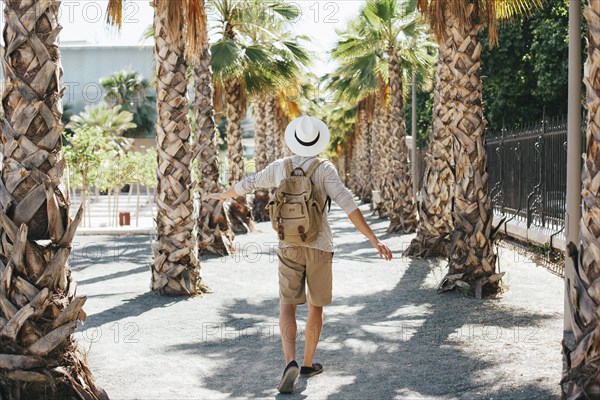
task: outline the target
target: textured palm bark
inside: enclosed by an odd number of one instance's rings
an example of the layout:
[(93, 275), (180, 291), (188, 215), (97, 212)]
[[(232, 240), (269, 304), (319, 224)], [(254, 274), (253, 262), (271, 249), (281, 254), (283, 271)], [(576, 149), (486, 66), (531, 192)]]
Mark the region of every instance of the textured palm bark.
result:
[(195, 235), (193, 233), (195, 222), (193, 215), (193, 200), (191, 188), (191, 165), (196, 153), (191, 141), (191, 128), (187, 117), (189, 109), (186, 95), (188, 83), (183, 45), (172, 43), (167, 31), (168, 15), (162, 11), (165, 7), (156, 6), (154, 17), (157, 100), (156, 146), (158, 161), (157, 176), (158, 180), (157, 193), (157, 239), (153, 246), (153, 256), (151, 289), (164, 295), (196, 295), (204, 290), (201, 282)]
[[(244, 155), (242, 141), (242, 132), (241, 125), (243, 105), (240, 100), (246, 97), (241, 94), (243, 89), (240, 81), (236, 78), (227, 78), (224, 83), (224, 87), (226, 99), (227, 133), (229, 169), (229, 183), (234, 184), (244, 178)], [(229, 206), (228, 211), (233, 232), (237, 234), (242, 234), (250, 232), (253, 228), (253, 222), (251, 210), (247, 201), (246, 196), (240, 196), (232, 200)]]
[[(265, 111), (266, 103), (266, 98), (263, 96), (259, 96), (255, 101), (254, 111), (255, 123), (255, 133), (254, 137), (255, 145), (255, 149), (254, 158), (256, 171), (259, 171), (265, 168), (268, 164), (268, 152), (266, 140), (267, 140)], [(256, 222), (264, 222), (269, 220), (269, 216), (267, 211), (265, 208), (269, 200), (269, 190), (256, 190), (254, 194), (253, 211), (253, 215)]]
[[(496, 257), (493, 244), (493, 216), (488, 189), (487, 158), (484, 137), (486, 121), (483, 116), (481, 70), (480, 66), (482, 46), (479, 39), (480, 25), (473, 23), (469, 27), (459, 23), (454, 15), (446, 8), (445, 13), (448, 32), (446, 44), (449, 48), (446, 63), (451, 69), (451, 85), (443, 95), (442, 102), (446, 108), (442, 123), (448, 126), (453, 136), (454, 181), (453, 220), (454, 224), (449, 251), (449, 270), (439, 287), (440, 291), (450, 290), (458, 286), (474, 292), (479, 299), (484, 288), (491, 293), (497, 292), (502, 273), (496, 273)], [(469, 0), (465, 11), (472, 16), (469, 20), (474, 21), (475, 0)]]
[[(374, 186), (380, 193), (380, 200), (382, 191), (384, 174), (380, 172), (385, 170), (387, 163), (385, 156), (387, 150), (386, 148), (387, 144), (386, 140), (389, 130), (389, 114), (387, 102), (387, 96), (385, 90), (380, 89), (377, 95), (376, 106), (374, 110), (373, 123), (373, 149), (375, 153), (373, 161), (373, 169), (378, 172), (374, 177)], [(375, 205), (375, 212), (382, 218), (388, 218), (382, 200)]]
[(367, 120), (367, 113), (363, 106), (359, 105), (358, 119), (359, 131), (359, 136), (358, 138), (360, 150), (357, 168), (359, 169), (360, 190), (358, 194), (363, 203), (369, 203), (371, 200), (371, 192), (373, 187), (372, 180), (371, 162), (372, 154), (371, 152), (372, 144), (370, 136), (369, 124)]
[(276, 160), (285, 157), (294, 155), (286, 145), (284, 137), (284, 133), (288, 123), (288, 119), (283, 109), (278, 105), (276, 100), (276, 117), (277, 125), (276, 123), (277, 131), (276, 142), (277, 148)]
[(221, 201), (205, 201), (204, 198), (207, 194), (220, 192), (219, 177), (219, 153), (217, 143), (217, 131), (214, 119), (213, 94), (214, 90), (212, 80), (210, 45), (206, 42), (202, 44), (200, 60), (193, 66), (194, 94), (194, 102), (193, 107), (196, 117), (195, 136), (198, 148), (197, 164), (198, 168), (198, 208), (197, 231), (198, 253), (199, 257), (206, 254), (219, 255), (228, 255), (232, 251), (234, 235), (229, 226), (229, 222)]
[(255, 133), (254, 137), (255, 145), (255, 151), (254, 155), (255, 167), (257, 171), (264, 169), (269, 164), (268, 157), (266, 122), (265, 114), (266, 100), (264, 96), (259, 96), (255, 101), (254, 109), (255, 125)]
[[(381, 134), (381, 113), (382, 115), (381, 105), (376, 105), (373, 116), (373, 121), (371, 125), (372, 157), (371, 163), (374, 171), (381, 171), (382, 166), (381, 155), (381, 143), (380, 143), (382, 135)], [(381, 190), (382, 174), (376, 172), (373, 176), (373, 190)]]
[(417, 210), (412, 189), (412, 177), (408, 160), (408, 151), (406, 143), (406, 130), (404, 116), (404, 109), (402, 97), (402, 80), (399, 60), (396, 50), (389, 50), (390, 57), (389, 66), (390, 98), (389, 113), (389, 135), (387, 135), (386, 151), (381, 153), (386, 160), (382, 188), (383, 208), (390, 221), (387, 232), (395, 232), (410, 233), (416, 229), (417, 221)]
[(265, 123), (266, 141), (268, 158), (268, 163), (271, 163), (279, 158), (279, 130), (276, 109), (276, 101), (274, 97), (270, 95), (267, 95), (265, 103)]
[(361, 159), (361, 155), (362, 149), (361, 145), (360, 130), (357, 124), (355, 122), (354, 133), (354, 137), (351, 156), (352, 160), (352, 181), (353, 193), (360, 198), (360, 190), (362, 186), (362, 178), (361, 173), (362, 171), (360, 167)]
[(600, 132), (599, 118), (600, 112), (600, 2), (590, 1), (586, 7), (584, 14), (588, 23), (588, 56), (584, 70), (584, 80), (587, 90), (587, 103), (588, 113), (586, 137), (586, 149), (582, 174), (582, 217), (580, 223), (580, 235), (581, 241), (579, 253), (575, 244), (570, 243), (568, 249), (575, 265), (574, 282), (568, 282), (569, 291), (568, 296), (575, 344), (572, 350), (565, 347), (567, 362), (567, 372), (563, 380), (565, 394), (567, 399), (600, 399), (600, 323), (598, 315), (598, 307), (600, 303)]
[(447, 256), (452, 223), (452, 201), (454, 180), (452, 170), (453, 137), (449, 125), (442, 122), (447, 116), (449, 111), (446, 102), (442, 100), (443, 96), (448, 93), (452, 77), (450, 68), (446, 63), (452, 60), (450, 47), (441, 42), (439, 46), (438, 63), (436, 67), (436, 82), (434, 94), (433, 119), (429, 148), (425, 158), (425, 169), (421, 189), (421, 198), (418, 205), (419, 217), (416, 236), (404, 254), (408, 256), (425, 257)]
[(2, 62), (5, 81), (2, 99), (4, 113), (0, 130), (2, 135), (0, 149), (3, 161), (0, 185), (0, 399), (109, 399), (104, 391), (96, 387), (85, 356), (78, 348), (72, 333), (87, 316), (82, 308), (87, 298), (76, 294), (77, 285), (72, 279), (68, 261), (72, 247), (72, 241), (83, 214), (81, 207), (73, 221), (69, 216), (69, 197), (60, 183), (65, 165), (61, 152), (63, 86), (61, 82), (62, 69), (58, 38), (62, 28), (59, 24), (59, 1), (38, 1), (5, 1)]

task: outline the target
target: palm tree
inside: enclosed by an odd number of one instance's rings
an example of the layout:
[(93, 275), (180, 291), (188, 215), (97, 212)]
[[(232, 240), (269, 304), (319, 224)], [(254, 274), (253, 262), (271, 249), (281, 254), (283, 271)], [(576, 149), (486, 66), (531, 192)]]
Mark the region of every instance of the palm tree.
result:
[[(290, 90), (290, 85), (297, 81), (301, 71), (300, 67), (306, 66), (310, 58), (300, 41), (307, 39), (302, 36), (295, 37), (285, 32), (282, 20), (272, 18), (269, 13), (259, 12), (252, 15), (256, 20), (253, 24), (245, 24), (244, 34), (248, 36), (252, 45), (261, 47), (266, 54), (266, 63), (262, 62), (251, 69), (251, 73), (246, 74), (246, 85), (250, 94), (255, 100), (254, 116), (256, 120), (255, 139), (255, 162), (256, 170), (262, 169), (269, 163), (281, 157), (282, 147), (280, 123), (281, 109), (278, 103), (283, 96), (282, 92)], [(253, 214), (257, 222), (267, 221), (269, 217), (265, 207), (269, 199), (269, 190), (259, 190), (254, 193)]]
[(386, 54), (388, 63), (389, 95), (389, 132), (386, 137), (387, 151), (381, 153), (384, 164), (384, 175), (381, 188), (384, 212), (391, 221), (387, 232), (400, 232), (407, 233), (415, 230), (417, 222), (416, 204), (414, 200), (412, 189), (412, 176), (408, 161), (408, 150), (406, 144), (406, 129), (404, 116), (402, 67), (399, 52), (413, 44), (406, 41), (409, 32), (413, 34), (418, 31), (418, 27), (414, 6), (411, 1), (392, 0), (368, 1), (363, 13), (366, 23), (367, 31), (373, 39), (379, 38), (379, 45)]
[[(229, 182), (232, 184), (242, 179), (244, 175), (244, 163), (241, 126), (241, 120), (245, 113), (249, 94), (260, 92), (269, 83), (262, 72), (273, 66), (281, 64), (278, 59), (274, 61), (269, 57), (273, 54), (271, 46), (265, 45), (259, 40), (253, 40), (256, 36), (256, 32), (262, 32), (261, 36), (276, 37), (277, 33), (270, 29), (298, 17), (298, 10), (291, 5), (277, 1), (255, 2), (248, 0), (213, 0), (214, 7), (218, 17), (218, 41), (212, 45), (212, 65), (217, 83), (223, 87), (218, 91), (223, 93), (227, 123), (227, 133), (229, 168)], [(232, 220), (234, 233), (247, 233), (252, 227), (252, 217), (244, 195), (232, 202), (230, 215)]]
[(600, 203), (598, 190), (600, 149), (600, 129), (597, 118), (600, 114), (597, 100), (600, 93), (596, 78), (600, 63), (596, 55), (600, 45), (600, 23), (600, 2), (590, 1), (586, 6), (584, 14), (588, 24), (588, 55), (584, 70), (584, 81), (587, 91), (587, 105), (586, 150), (584, 157), (582, 176), (582, 217), (580, 221), (580, 231), (581, 243), (568, 245), (568, 252), (572, 259), (575, 267), (573, 281), (567, 281), (569, 306), (575, 342), (571, 349), (564, 346), (567, 363), (567, 372), (562, 381), (564, 392), (562, 397), (570, 399), (595, 399), (600, 397), (600, 353), (600, 329), (597, 312), (600, 301), (600, 293), (597, 289), (600, 275), (599, 246), (600, 223), (598, 219)]
[(150, 82), (139, 74), (133, 71), (120, 71), (101, 79), (100, 82), (105, 91), (104, 101), (111, 106), (121, 106), (122, 110), (130, 112), (134, 115), (135, 128), (128, 131), (126, 135), (132, 137), (141, 136), (146, 136), (149, 132), (153, 132), (156, 113), (156, 98), (148, 94), (150, 90)]
[(2, 54), (6, 82), (2, 97), (2, 154), (3, 166), (0, 179), (0, 228), (2, 239), (0, 253), (0, 397), (10, 399), (71, 398), (108, 399), (106, 393), (95, 385), (85, 356), (78, 348), (72, 334), (80, 321), (85, 320), (83, 308), (86, 296), (77, 296), (68, 263), (74, 235), (83, 214), (81, 207), (73, 221), (69, 216), (69, 196), (60, 187), (64, 166), (61, 137), (63, 127), (61, 123), (63, 86), (61, 82), (62, 69), (58, 38), (61, 27), (59, 23), (59, 1), (34, 2), (13, 0), (5, 3), (4, 50)]
[(122, 136), (128, 131), (136, 128), (136, 124), (133, 122), (135, 118), (131, 112), (123, 110), (120, 105), (112, 107), (104, 103), (97, 106), (86, 106), (80, 114), (71, 116), (69, 123), (64, 127), (74, 132), (79, 129), (84, 128), (98, 128), (109, 138), (114, 149), (123, 154), (131, 146), (131, 140)]
[[(494, 230), (492, 225), (493, 217), (488, 190), (487, 159), (484, 140), (486, 122), (483, 115), (481, 74), (480, 63), (481, 46), (479, 34), (483, 22), (487, 23), (489, 43), (493, 44), (497, 42), (496, 21), (497, 16), (511, 16), (519, 12), (541, 4), (541, 0), (496, 0), (492, 1), (476, 0), (419, 0), (419, 9), (426, 14), (437, 42), (445, 44), (440, 61), (446, 65), (439, 70), (446, 75), (448, 85), (439, 89), (440, 113), (444, 114), (440, 121), (451, 134), (453, 143), (453, 177), (454, 181), (453, 220), (454, 226), (449, 251), (449, 270), (439, 287), (440, 291), (451, 290), (458, 286), (472, 290), (479, 299), (485, 286), (491, 292), (497, 292), (503, 273), (496, 273), (496, 255), (493, 248)], [(445, 80), (439, 79), (440, 85), (446, 85)]]
[[(369, 1), (357, 20), (350, 24), (348, 31), (344, 33), (332, 55), (343, 63), (340, 72), (349, 78), (339, 80), (346, 93), (351, 93), (353, 87), (361, 87), (360, 92), (377, 94), (370, 101), (372, 113), (365, 113), (359, 108), (359, 125), (355, 151), (367, 160), (373, 160), (373, 166), (364, 160), (359, 167), (359, 196), (368, 199), (373, 183), (376, 189), (380, 189), (384, 201), (380, 208), (380, 213), (390, 218), (389, 232), (410, 232), (416, 226), (416, 209), (413, 197), (405, 135), (405, 127), (403, 109), (404, 83), (409, 81), (408, 72), (417, 69), (422, 79), (421, 84), (427, 83), (432, 62), (428, 53), (432, 47), (427, 38), (424, 27), (417, 24), (414, 6), (409, 1), (387, 0), (383, 1)], [(370, 179), (367, 171), (383, 171)], [(371, 155), (364, 153), (363, 149), (371, 149)], [(372, 127), (367, 123), (373, 120)], [(370, 143), (378, 143), (373, 147)]]
[(229, 227), (229, 221), (221, 203), (217, 201), (209, 201), (203, 200), (206, 194), (218, 192), (221, 190), (219, 183), (219, 153), (217, 143), (217, 131), (214, 118), (213, 96), (214, 92), (212, 80), (211, 59), (210, 47), (206, 33), (202, 44), (200, 56), (194, 63), (192, 71), (194, 84), (194, 100), (193, 109), (196, 115), (195, 132), (195, 137), (199, 148), (197, 160), (198, 166), (198, 184), (199, 204), (197, 224), (197, 233), (199, 256), (203, 254), (228, 255), (232, 249), (232, 243), (234, 236)]
[[(191, 188), (191, 166), (195, 155), (191, 140), (191, 128), (188, 120), (187, 77), (184, 42), (191, 48), (189, 40), (184, 41), (182, 31), (186, 21), (193, 21), (198, 32), (203, 32), (204, 18), (195, 19), (187, 17), (194, 7), (199, 7), (202, 14), (204, 9), (197, 1), (181, 2), (174, 2), (167, 0), (156, 0), (154, 18), (157, 94), (157, 104), (156, 147), (158, 155), (157, 218), (158, 237), (153, 246), (154, 263), (152, 269), (152, 290), (169, 295), (192, 295), (206, 291), (201, 282), (199, 264), (196, 252), (196, 240), (193, 234), (195, 222), (193, 218), (193, 198)], [(194, 30), (188, 25), (187, 32)]]
[[(206, 33), (206, 18), (204, 8), (200, 0), (188, 0), (177, 2), (166, 0), (154, 0), (154, 24), (157, 106), (156, 145), (158, 162), (157, 177), (157, 223), (158, 237), (153, 246), (153, 257), (151, 289), (165, 295), (196, 295), (208, 290), (201, 282), (199, 263), (196, 250), (196, 239), (193, 233), (194, 226), (191, 166), (198, 150), (191, 142), (191, 130), (188, 114), (186, 57), (193, 62), (198, 59)], [(108, 0), (108, 21), (120, 26), (122, 15), (122, 0)]]
[(425, 257), (448, 256), (449, 237), (452, 231), (452, 199), (454, 187), (452, 147), (452, 135), (447, 124), (441, 122), (447, 111), (441, 101), (441, 95), (443, 88), (448, 86), (451, 76), (447, 66), (443, 61), (448, 54), (449, 49), (443, 41), (439, 46), (438, 63), (436, 67), (436, 81), (434, 94), (433, 119), (429, 148), (425, 158), (425, 167), (420, 192), (421, 199), (418, 205), (419, 213), (419, 219), (416, 236), (403, 254), (407, 256)]

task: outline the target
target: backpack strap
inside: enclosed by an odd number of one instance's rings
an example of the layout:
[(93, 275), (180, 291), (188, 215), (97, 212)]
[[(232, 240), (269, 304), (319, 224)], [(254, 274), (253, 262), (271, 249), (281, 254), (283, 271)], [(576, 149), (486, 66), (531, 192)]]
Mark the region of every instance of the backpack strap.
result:
[(321, 159), (319, 158), (311, 164), (306, 172), (306, 177), (311, 178), (314, 173), (319, 166), (326, 161), (325, 159)]
[[(310, 179), (315, 172), (318, 167), (326, 161), (327, 160), (319, 158), (310, 165), (307, 171), (306, 176)], [(327, 197), (324, 206), (327, 205), (328, 207), (328, 212), (330, 211), (331, 205), (331, 199), (328, 195)], [(325, 209), (322, 210), (325, 211)]]
[(291, 157), (287, 157), (283, 159), (285, 160), (284, 161), (285, 175), (286, 177), (290, 177), (292, 173), (293, 167)]

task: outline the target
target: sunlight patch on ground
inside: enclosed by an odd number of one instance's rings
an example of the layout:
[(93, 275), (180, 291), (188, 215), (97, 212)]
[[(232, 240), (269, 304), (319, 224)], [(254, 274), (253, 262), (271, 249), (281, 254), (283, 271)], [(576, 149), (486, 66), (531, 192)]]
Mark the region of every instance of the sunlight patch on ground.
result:
[(416, 399), (439, 400), (454, 400), (459, 399), (456, 397), (433, 397), (430, 395), (424, 395), (415, 391), (407, 389), (398, 389), (394, 398), (396, 400), (410, 400)]
[(391, 341), (409, 341), (417, 331), (426, 321), (426, 319), (412, 319), (407, 321), (405, 320), (387, 321), (366, 325), (362, 325), (361, 328), (366, 332), (380, 336), (383, 339)]
[(323, 341), (318, 344), (318, 348), (319, 350), (330, 351), (338, 351), (340, 350), (344, 347), (341, 343), (337, 341), (337, 338), (329, 338), (324, 341)]
[[(306, 388), (309, 391), (313, 385), (318, 388), (318, 398), (327, 399), (330, 396), (334, 396), (342, 391), (343, 387), (355, 384), (357, 377), (352, 375), (335, 375), (333, 371), (329, 372), (325, 371), (327, 375), (323, 374), (315, 376), (309, 379), (305, 380)], [(298, 384), (297, 389), (305, 383), (301, 380)], [(310, 396), (309, 398), (317, 398), (317, 397)], [(296, 392), (301, 393), (300, 391), (296, 390)]]
[(440, 260), (437, 265), (429, 267), (431, 270), (420, 286), (421, 289), (436, 289), (445, 276), (448, 270), (447, 267), (447, 262), (444, 260)]
[(399, 308), (391, 314), (386, 317), (388, 319), (400, 317), (404, 317), (421, 316), (429, 315), (433, 313), (432, 309), (432, 304), (426, 303), (420, 305), (412, 304), (407, 305)]
[(350, 349), (355, 353), (367, 354), (374, 353), (378, 350), (378, 345), (372, 341), (366, 340), (362, 340), (351, 338), (344, 341), (344, 346)]

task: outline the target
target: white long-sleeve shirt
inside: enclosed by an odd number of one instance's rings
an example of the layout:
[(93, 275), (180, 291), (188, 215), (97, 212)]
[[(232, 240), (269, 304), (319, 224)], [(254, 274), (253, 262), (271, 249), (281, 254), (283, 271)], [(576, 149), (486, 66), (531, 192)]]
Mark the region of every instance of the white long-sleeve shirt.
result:
[[(334, 201), (348, 214), (357, 209), (352, 193), (344, 186), (339, 177), (336, 167), (330, 161), (324, 161), (315, 171), (311, 179), (315, 189), (325, 200), (328, 195)], [(284, 159), (280, 159), (271, 163), (264, 169), (236, 183), (234, 189), (237, 194), (243, 195), (262, 189), (277, 187), (286, 176), (284, 163)], [(330, 226), (327, 218), (323, 218), (322, 228), (314, 242), (301, 245), (329, 252), (334, 252), (333, 238)], [(300, 167), (306, 172), (311, 164), (318, 159), (315, 157), (305, 157), (294, 155), (292, 158), (292, 169)], [(288, 247), (296, 245), (287, 244), (280, 241), (280, 247)]]

